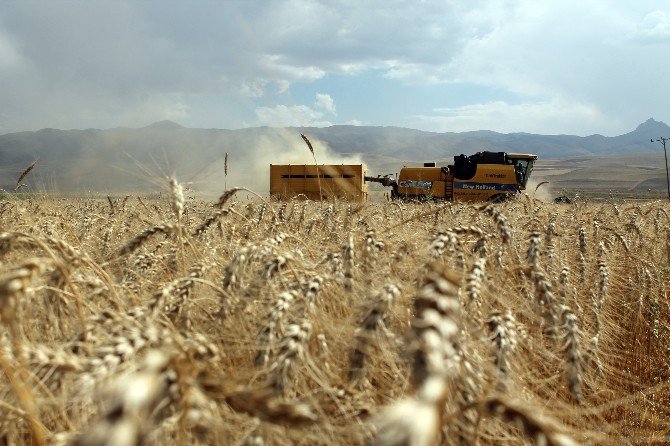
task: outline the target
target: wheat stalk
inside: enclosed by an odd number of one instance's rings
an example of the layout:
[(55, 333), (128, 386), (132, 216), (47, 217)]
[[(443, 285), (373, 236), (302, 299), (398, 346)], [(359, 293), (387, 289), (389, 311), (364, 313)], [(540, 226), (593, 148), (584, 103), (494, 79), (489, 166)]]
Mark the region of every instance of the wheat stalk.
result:
[(119, 257), (132, 253), (149, 240), (153, 235), (161, 233), (167, 235), (169, 235), (177, 231), (174, 225), (168, 224), (157, 225), (143, 231), (124, 245), (118, 252)]
[(455, 345), (460, 323), (458, 293), (458, 280), (453, 274), (447, 274), (432, 266), (414, 301), (415, 316), (412, 322), (414, 337), (412, 380), (416, 389), (416, 395), (394, 404), (383, 411), (377, 422), (379, 433), (374, 444), (381, 445), (408, 445), (419, 446), (435, 444), (438, 438), (443, 415), (443, 406), (448, 395), (448, 379), (458, 376), (458, 353)]
[(371, 307), (367, 309), (361, 323), (355, 333), (354, 346), (350, 353), (350, 362), (349, 381), (359, 381), (365, 376), (365, 364), (370, 354), (370, 348), (377, 328), (382, 324), (393, 301), (400, 297), (400, 291), (397, 286), (390, 284), (386, 284), (373, 300)]
[(317, 176), (319, 191), (319, 201), (322, 202), (323, 198), (322, 190), (320, 181), (321, 173), (319, 173), (319, 169), (317, 161), (315, 156), (315, 152), (313, 147), (310, 141), (307, 136), (301, 133), (300, 135), (306, 144), (309, 150), (313, 157), (317, 171)]
[(35, 161), (29, 165), (22, 173), (19, 177), (17, 181), (15, 189), (12, 191), (16, 192), (23, 184), (22, 182), (25, 177), (32, 171), (35, 166), (37, 161)]
[(224, 190), (227, 190), (227, 186), (228, 166), (228, 152), (226, 152), (224, 158)]
[(483, 415), (496, 417), (509, 424), (521, 430), (524, 435), (532, 439), (536, 445), (555, 446), (576, 446), (577, 444), (568, 436), (560, 432), (562, 429), (553, 420), (545, 419), (541, 419), (528, 409), (523, 408), (523, 405), (513, 403), (507, 399), (502, 397), (493, 397), (481, 403), (478, 409)]

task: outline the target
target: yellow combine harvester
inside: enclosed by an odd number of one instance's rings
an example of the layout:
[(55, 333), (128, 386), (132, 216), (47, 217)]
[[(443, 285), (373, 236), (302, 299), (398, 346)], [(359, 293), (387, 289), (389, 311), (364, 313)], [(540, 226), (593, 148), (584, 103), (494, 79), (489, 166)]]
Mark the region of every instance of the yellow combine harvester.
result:
[(461, 155), (454, 157), (454, 164), (446, 167), (435, 167), (435, 163), (427, 164), (422, 167), (405, 167), (401, 169), (397, 184), (394, 188), (394, 195), (399, 198), (409, 198), (424, 199), (431, 198), (449, 200), (482, 201), (500, 201), (510, 197), (520, 191), (525, 189), (531, 174), (537, 155), (517, 153), (493, 152), (479, 152), (470, 156)]
[(367, 182), (375, 182), (392, 188), (391, 197), (395, 199), (412, 199), (425, 200), (430, 199), (476, 201), (502, 201), (525, 189), (537, 155), (527, 154), (482, 151), (470, 156), (462, 155), (454, 157), (454, 164), (439, 168), (433, 163), (427, 163), (422, 167), (403, 167), (395, 180), (389, 176), (370, 177), (366, 175), (366, 166), (362, 164), (354, 165), (270, 165), (270, 193), (273, 198), (284, 199), (302, 196), (308, 199), (328, 199), (332, 197), (362, 201), (367, 199)]
[(388, 187), (392, 187), (392, 197), (396, 199), (431, 199), (477, 201), (502, 201), (525, 189), (526, 185), (531, 174), (536, 155), (528, 154), (483, 151), (470, 156), (461, 155), (454, 157), (454, 164), (444, 167), (436, 167), (434, 163), (427, 163), (422, 167), (405, 167), (401, 169), (397, 181), (388, 177), (365, 177), (366, 181), (376, 182)]

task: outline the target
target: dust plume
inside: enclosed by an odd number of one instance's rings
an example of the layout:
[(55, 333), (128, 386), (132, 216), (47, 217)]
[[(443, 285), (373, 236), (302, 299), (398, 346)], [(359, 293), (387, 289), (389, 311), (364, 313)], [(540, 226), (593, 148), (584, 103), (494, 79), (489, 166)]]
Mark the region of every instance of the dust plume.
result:
[(554, 194), (551, 182), (546, 180), (545, 178), (530, 178), (527, 184), (526, 191), (529, 196), (541, 201), (548, 203), (553, 201), (555, 194)]
[[(259, 135), (244, 141), (243, 146), (228, 148), (229, 153), (227, 187), (244, 187), (252, 190), (262, 195), (267, 195), (269, 191), (269, 170), (270, 164), (314, 164), (314, 159), (309, 149), (301, 137), (300, 132), (287, 129), (273, 129), (272, 133)], [(314, 149), (314, 156), (319, 164), (363, 164), (362, 158), (358, 155), (352, 156), (339, 154), (330, 149), (326, 143), (308, 135)], [(202, 184), (201, 191), (207, 196), (213, 193), (220, 193), (224, 188), (224, 154), (221, 158), (208, 167), (206, 173), (198, 178)]]

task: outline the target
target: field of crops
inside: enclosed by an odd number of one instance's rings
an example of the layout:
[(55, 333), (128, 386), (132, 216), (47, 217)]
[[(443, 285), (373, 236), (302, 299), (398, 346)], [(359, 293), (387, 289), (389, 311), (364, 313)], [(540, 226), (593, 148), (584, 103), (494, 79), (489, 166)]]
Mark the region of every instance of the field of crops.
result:
[(131, 197), (105, 200), (63, 200), (48, 197), (0, 202), (0, 443), (96, 445), (207, 444), (263, 445), (286, 444), (377, 444), (382, 445), (487, 444), (657, 444), (666, 440), (670, 428), (669, 351), (670, 208), (666, 202), (548, 204), (526, 197), (510, 203), (491, 205), (451, 203), (240, 202), (232, 190), (215, 203), (184, 201), (181, 186), (174, 180), (164, 201)]

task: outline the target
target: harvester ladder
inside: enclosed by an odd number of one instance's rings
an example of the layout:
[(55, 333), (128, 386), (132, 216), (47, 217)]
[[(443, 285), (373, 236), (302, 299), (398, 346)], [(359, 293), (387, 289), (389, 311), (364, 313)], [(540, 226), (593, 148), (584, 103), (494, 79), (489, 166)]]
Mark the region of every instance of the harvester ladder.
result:
[(448, 200), (453, 200), (453, 177), (448, 179), (445, 182), (445, 198)]

